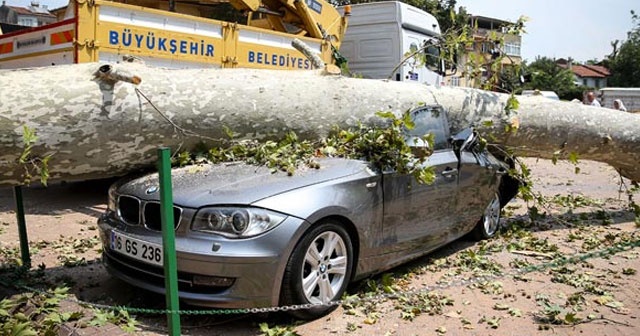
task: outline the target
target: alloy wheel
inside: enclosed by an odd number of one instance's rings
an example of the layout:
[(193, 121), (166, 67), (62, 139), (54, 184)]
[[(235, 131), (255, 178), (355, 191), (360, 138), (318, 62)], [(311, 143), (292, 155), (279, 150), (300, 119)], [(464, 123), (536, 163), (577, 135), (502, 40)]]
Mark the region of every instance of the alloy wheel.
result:
[(319, 235), (314, 239), (305, 253), (304, 262), (302, 269), (302, 288), (305, 296), (310, 303), (327, 303), (335, 298), (336, 294), (340, 291), (346, 279), (348, 260), (347, 249), (344, 240), (338, 233), (331, 231), (325, 231)]
[(501, 209), (500, 204), (500, 200), (497, 194), (491, 202), (485, 210), (483, 218), (483, 223), (485, 232), (488, 237), (493, 236), (497, 231), (499, 227), (500, 215), (500, 211)]

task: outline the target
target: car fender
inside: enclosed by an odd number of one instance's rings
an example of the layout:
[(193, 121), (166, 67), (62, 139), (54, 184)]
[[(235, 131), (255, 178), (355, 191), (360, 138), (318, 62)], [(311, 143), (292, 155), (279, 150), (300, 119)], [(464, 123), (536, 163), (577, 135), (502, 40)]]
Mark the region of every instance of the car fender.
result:
[(349, 220), (355, 227), (358, 233), (358, 240), (366, 244), (373, 244), (373, 241), (382, 230), (383, 206), (382, 180), (380, 175), (364, 173), (355, 177), (351, 176), (293, 190), (258, 201), (251, 205), (272, 210), (300, 218), (312, 224), (316, 223), (324, 218), (338, 216)]

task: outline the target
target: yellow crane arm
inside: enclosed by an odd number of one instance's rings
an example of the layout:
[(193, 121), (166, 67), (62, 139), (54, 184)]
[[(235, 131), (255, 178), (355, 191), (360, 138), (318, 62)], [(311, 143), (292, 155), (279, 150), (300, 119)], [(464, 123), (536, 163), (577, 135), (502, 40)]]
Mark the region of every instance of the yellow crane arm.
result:
[(235, 8), (242, 11), (257, 12), (262, 13), (266, 15), (272, 29), (289, 33), (293, 33), (287, 29), (287, 25), (292, 25), (301, 30), (302, 34), (310, 37), (324, 39), (329, 39), (335, 44), (339, 45), (346, 30), (347, 20), (329, 3), (323, 0), (229, 0), (230, 4)]

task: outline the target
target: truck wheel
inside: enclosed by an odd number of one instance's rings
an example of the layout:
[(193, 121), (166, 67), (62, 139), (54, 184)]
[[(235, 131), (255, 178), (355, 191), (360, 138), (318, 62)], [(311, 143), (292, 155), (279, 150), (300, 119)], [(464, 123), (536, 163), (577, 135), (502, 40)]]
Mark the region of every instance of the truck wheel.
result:
[[(281, 304), (285, 305), (306, 304), (325, 304), (341, 298), (349, 282), (351, 277), (354, 254), (350, 237), (344, 228), (337, 223), (331, 222), (324, 222), (316, 226), (306, 233), (296, 246), (287, 264), (283, 279), (281, 294)], [(301, 310), (293, 310), (288, 313), (294, 317), (305, 320), (317, 318), (326, 314), (337, 308), (336, 305), (319, 305), (312, 308)]]
[(499, 230), (501, 206), (501, 202), (500, 198), (499, 193), (495, 193), (494, 197), (491, 200), (486, 208), (482, 217), (472, 232), (472, 236), (474, 239), (479, 241), (493, 237)]

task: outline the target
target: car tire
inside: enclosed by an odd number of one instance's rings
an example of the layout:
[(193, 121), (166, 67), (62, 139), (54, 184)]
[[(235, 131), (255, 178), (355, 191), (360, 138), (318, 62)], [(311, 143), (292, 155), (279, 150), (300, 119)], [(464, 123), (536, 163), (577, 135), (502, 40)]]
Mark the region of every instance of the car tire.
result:
[(495, 193), (493, 198), (490, 201), (488, 205), (485, 209), (482, 217), (472, 232), (472, 237), (478, 241), (490, 238), (496, 235), (500, 228), (501, 206), (501, 200), (499, 193)]
[[(281, 292), (281, 305), (293, 305), (327, 303), (341, 298), (351, 278), (354, 259), (353, 247), (349, 234), (339, 223), (331, 222), (324, 222), (315, 226), (303, 236), (294, 249), (288, 261), (284, 274)], [(336, 309), (338, 305), (319, 305), (312, 308), (289, 311), (289, 314), (299, 319), (307, 320), (318, 318)]]

